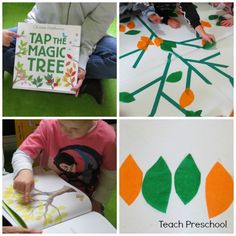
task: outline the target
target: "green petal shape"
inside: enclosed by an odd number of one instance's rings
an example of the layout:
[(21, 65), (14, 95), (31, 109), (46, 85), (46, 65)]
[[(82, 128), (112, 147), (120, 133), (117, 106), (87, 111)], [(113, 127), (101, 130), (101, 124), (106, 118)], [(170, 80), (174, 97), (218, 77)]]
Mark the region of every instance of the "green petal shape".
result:
[(211, 42), (206, 42), (208, 43), (204, 44), (203, 48), (206, 49), (210, 49), (216, 45), (216, 42), (210, 43)]
[(168, 46), (174, 48), (172, 47), (176, 48), (176, 43), (174, 41), (164, 40), (163, 44), (167, 45)]
[(146, 202), (154, 208), (164, 213), (166, 212), (169, 200), (169, 198), (171, 190), (172, 180), (171, 173), (165, 161), (161, 156), (156, 163), (146, 172), (143, 182), (142, 189), (142, 193)]
[(128, 31), (124, 34), (131, 35), (135, 35), (140, 33), (142, 31), (138, 30), (130, 30)]
[(119, 97), (121, 102), (128, 103), (135, 101), (135, 100), (134, 96), (130, 93), (126, 92), (121, 92)]
[(187, 111), (185, 115), (187, 116), (185, 117), (201, 117), (202, 110), (194, 111), (188, 110), (190, 111)]
[(121, 18), (120, 23), (126, 23), (130, 21), (131, 19), (131, 17), (127, 17), (122, 19)]
[(174, 83), (180, 81), (182, 77), (182, 71), (178, 71), (173, 73), (172, 73), (167, 77), (166, 81), (169, 82)]
[(177, 194), (180, 198), (184, 204), (188, 204), (194, 197), (198, 191), (200, 185), (201, 179), (201, 174), (198, 168), (191, 155), (192, 154), (188, 154), (178, 167), (175, 173), (174, 179), (175, 189)]
[(173, 48), (169, 46), (163, 43), (162, 43), (160, 47), (162, 50), (167, 51), (174, 51), (171, 49)]
[(210, 20), (214, 20), (219, 18), (219, 16), (215, 14), (216, 15), (211, 15), (207, 18)]

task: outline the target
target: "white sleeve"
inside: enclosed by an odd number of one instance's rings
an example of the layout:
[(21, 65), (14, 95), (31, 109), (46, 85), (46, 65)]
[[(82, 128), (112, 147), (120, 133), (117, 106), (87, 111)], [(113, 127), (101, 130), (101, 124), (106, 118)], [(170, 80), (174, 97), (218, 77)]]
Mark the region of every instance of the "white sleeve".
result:
[(33, 171), (32, 164), (33, 166), (33, 160), (27, 154), (22, 151), (18, 149), (17, 149), (15, 153), (13, 154), (12, 163), (14, 174), (14, 178), (16, 177), (21, 170), (26, 169)]
[(92, 198), (97, 201), (103, 204), (106, 203), (110, 196), (114, 188), (116, 180), (116, 171), (112, 171), (101, 168), (99, 179), (99, 184), (94, 193), (93, 194)]

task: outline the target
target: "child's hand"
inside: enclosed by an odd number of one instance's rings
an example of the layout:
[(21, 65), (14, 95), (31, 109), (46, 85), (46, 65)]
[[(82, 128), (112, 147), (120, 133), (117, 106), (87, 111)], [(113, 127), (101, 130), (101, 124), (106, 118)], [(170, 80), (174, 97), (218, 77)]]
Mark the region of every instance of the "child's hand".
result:
[(170, 20), (169, 18), (167, 24), (172, 28), (179, 28), (180, 26), (180, 22), (178, 20), (170, 18)]
[(102, 213), (103, 209), (102, 204), (99, 202), (93, 199), (91, 200), (92, 204), (92, 210), (98, 212), (98, 213)]
[(233, 26), (233, 18), (231, 18), (221, 21), (221, 26), (229, 27)]
[(214, 35), (208, 34), (206, 33), (202, 35), (202, 39), (203, 39), (209, 42), (210, 43), (212, 43), (216, 41)]
[(42, 233), (42, 231), (41, 230), (37, 230), (31, 229), (20, 227), (8, 226), (4, 226), (3, 229), (3, 233), (6, 234), (10, 234), (14, 233), (14, 234), (18, 233), (25, 234)]
[(80, 68), (78, 70), (78, 80), (77, 84), (74, 88), (70, 89), (77, 92), (76, 93), (75, 96), (77, 97), (79, 93), (80, 89), (85, 78), (86, 72), (84, 69)]
[(30, 201), (30, 194), (34, 187), (34, 181), (33, 174), (31, 170), (21, 170), (17, 176), (14, 180), (14, 182), (13, 186), (16, 191), (23, 194), (23, 200), (25, 203), (29, 203)]
[(3, 46), (8, 47), (9, 47), (11, 42), (14, 38), (19, 37), (19, 35), (17, 33), (6, 30), (3, 30), (2, 34), (3, 40), (2, 38), (3, 42)]
[(154, 24), (160, 24), (162, 19), (161, 17), (155, 14), (153, 14), (149, 16), (148, 19)]

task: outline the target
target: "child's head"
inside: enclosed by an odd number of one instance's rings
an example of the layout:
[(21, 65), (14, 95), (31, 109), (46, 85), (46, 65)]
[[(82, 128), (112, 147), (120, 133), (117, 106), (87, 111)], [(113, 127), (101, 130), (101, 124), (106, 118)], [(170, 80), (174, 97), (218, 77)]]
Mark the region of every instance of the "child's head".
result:
[(91, 128), (96, 124), (96, 121), (94, 120), (58, 120), (60, 127), (61, 131), (70, 138), (74, 139), (77, 138), (81, 137), (88, 133)]

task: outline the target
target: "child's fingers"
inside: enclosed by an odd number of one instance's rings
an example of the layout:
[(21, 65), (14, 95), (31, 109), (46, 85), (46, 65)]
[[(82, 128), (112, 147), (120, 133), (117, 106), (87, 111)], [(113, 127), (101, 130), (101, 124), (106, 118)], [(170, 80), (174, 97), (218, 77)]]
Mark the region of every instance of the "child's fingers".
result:
[(27, 185), (26, 184), (25, 189), (23, 199), (25, 203), (29, 203), (30, 201), (30, 194), (33, 188), (34, 184), (32, 183)]
[(8, 35), (15, 38), (20, 37), (20, 35), (19, 35), (15, 32), (8, 31)]

